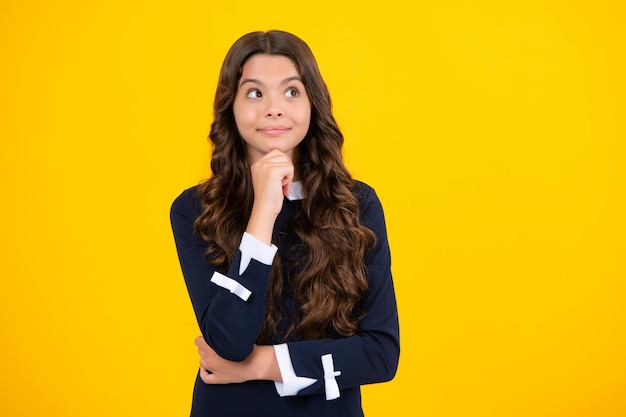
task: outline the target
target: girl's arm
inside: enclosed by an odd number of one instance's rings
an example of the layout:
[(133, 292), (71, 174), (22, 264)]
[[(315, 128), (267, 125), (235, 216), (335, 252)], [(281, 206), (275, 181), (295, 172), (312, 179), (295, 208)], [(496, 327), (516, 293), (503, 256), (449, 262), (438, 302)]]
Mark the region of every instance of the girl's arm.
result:
[(275, 221), (282, 207), (284, 196), (289, 192), (294, 174), (293, 164), (287, 155), (277, 150), (273, 150), (251, 165), (251, 172), (254, 189), (254, 203), (246, 231), (241, 239), (239, 249), (228, 271), (224, 274), (217, 271), (206, 261), (205, 254), (208, 244), (193, 232), (194, 221), (202, 213), (203, 209), (197, 197), (195, 187), (184, 192), (173, 202), (170, 217), (180, 262), (187, 287), (201, 332), (209, 346), (223, 358), (233, 361), (242, 361), (252, 352), (265, 316), (266, 298), (271, 267), (277, 248), (270, 244)]
[(202, 336), (196, 338), (195, 343), (201, 356), (200, 365), (200, 377), (207, 384), (225, 384), (242, 382), (252, 380), (266, 380), (281, 381), (281, 376), (273, 346), (261, 346), (255, 345), (253, 351), (244, 361), (238, 362), (229, 361), (222, 358), (208, 345)]
[(383, 211), (381, 204), (373, 189), (361, 183), (362, 191), (361, 215), (364, 225), (373, 230), (377, 237), (377, 242), (373, 251), (366, 256), (367, 276), (369, 287), (368, 293), (360, 306), (365, 315), (360, 324), (358, 332), (353, 336), (345, 338), (289, 342), (275, 347), (283, 381), (275, 384), (281, 396), (324, 394), (329, 400), (340, 396), (341, 389), (355, 387), (365, 384), (388, 381), (394, 377), (397, 370), (400, 350), (399, 337), (399, 326), (396, 300), (391, 271), (391, 259)]
[(193, 232), (193, 222), (203, 212), (194, 187), (183, 192), (173, 203), (170, 215), (178, 256), (187, 288), (200, 330), (209, 345), (221, 356), (233, 361), (243, 361), (252, 351), (262, 325), (265, 309), (265, 303), (271, 266), (277, 247), (267, 246), (248, 234), (244, 234), (238, 251), (228, 271), (224, 273), (217, 272), (208, 262), (204, 255), (208, 244)]

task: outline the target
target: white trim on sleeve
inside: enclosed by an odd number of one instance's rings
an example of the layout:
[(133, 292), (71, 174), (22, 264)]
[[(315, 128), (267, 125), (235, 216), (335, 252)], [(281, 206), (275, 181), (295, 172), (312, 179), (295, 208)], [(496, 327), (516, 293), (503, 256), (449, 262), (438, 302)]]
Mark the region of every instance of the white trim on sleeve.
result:
[(289, 352), (288, 346), (285, 342), (284, 344), (274, 345), (274, 349), (282, 378), (282, 382), (278, 381), (274, 381), (277, 392), (281, 397), (290, 396), (295, 396), (301, 390), (308, 387), (317, 382), (317, 379), (304, 377), (298, 377), (295, 373)]
[(215, 271), (210, 281), (223, 288), (228, 289), (232, 293), (236, 295), (242, 299), (242, 300), (247, 301), (252, 292), (238, 282), (216, 271)]
[(266, 265), (271, 265), (278, 248), (273, 244), (269, 246), (260, 241), (252, 235), (246, 232), (244, 232), (239, 248), (241, 252), (241, 259), (239, 269), (239, 274), (242, 275), (247, 268), (251, 260), (254, 259)]
[(336, 377), (341, 375), (341, 371), (335, 371), (333, 359), (332, 354), (326, 354), (321, 357), (324, 374), (325, 388), (326, 400), (332, 400), (340, 397), (340, 393)]

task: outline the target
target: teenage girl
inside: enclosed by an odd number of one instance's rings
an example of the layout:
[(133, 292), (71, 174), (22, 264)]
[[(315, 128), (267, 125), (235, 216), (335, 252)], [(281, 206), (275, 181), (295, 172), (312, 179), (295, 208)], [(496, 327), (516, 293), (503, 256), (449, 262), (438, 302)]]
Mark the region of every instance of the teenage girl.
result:
[(239, 416), (298, 417), (362, 416), (360, 385), (391, 380), (396, 372), (399, 356), (399, 332), (397, 310), (390, 266), (390, 255), (382, 206), (372, 187), (352, 179), (342, 160), (343, 137), (332, 114), (329, 94), (311, 50), (300, 38), (282, 31), (247, 33), (234, 43), (222, 64), (214, 105), (214, 119), (209, 136), (213, 146), (210, 179), (183, 192), (172, 204), (171, 221), (182, 271), (202, 335), (195, 340), (201, 359), (193, 395), (191, 416), (235, 417)]

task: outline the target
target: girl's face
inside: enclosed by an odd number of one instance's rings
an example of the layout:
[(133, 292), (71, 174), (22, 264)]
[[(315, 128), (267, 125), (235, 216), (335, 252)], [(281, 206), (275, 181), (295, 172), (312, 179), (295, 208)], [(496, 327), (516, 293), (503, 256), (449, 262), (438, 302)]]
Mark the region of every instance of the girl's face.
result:
[(294, 162), (294, 151), (305, 136), (309, 128), (311, 116), (311, 105), (300, 76), (293, 62), (287, 57), (280, 55), (257, 54), (249, 58), (244, 65), (233, 106), (234, 115), (238, 131), (246, 143), (249, 162), (252, 164), (274, 148), (286, 153)]

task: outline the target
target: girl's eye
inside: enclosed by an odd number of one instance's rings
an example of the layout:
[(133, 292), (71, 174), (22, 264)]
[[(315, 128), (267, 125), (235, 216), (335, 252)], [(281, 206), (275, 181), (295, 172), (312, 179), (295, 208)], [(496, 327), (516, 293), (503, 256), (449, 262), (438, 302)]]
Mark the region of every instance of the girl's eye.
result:
[(255, 89), (252, 89), (247, 92), (246, 97), (251, 98), (259, 98), (261, 97), (261, 93), (260, 91)]
[(297, 97), (299, 94), (298, 90), (295, 88), (290, 88), (286, 91), (285, 95), (288, 97)]

